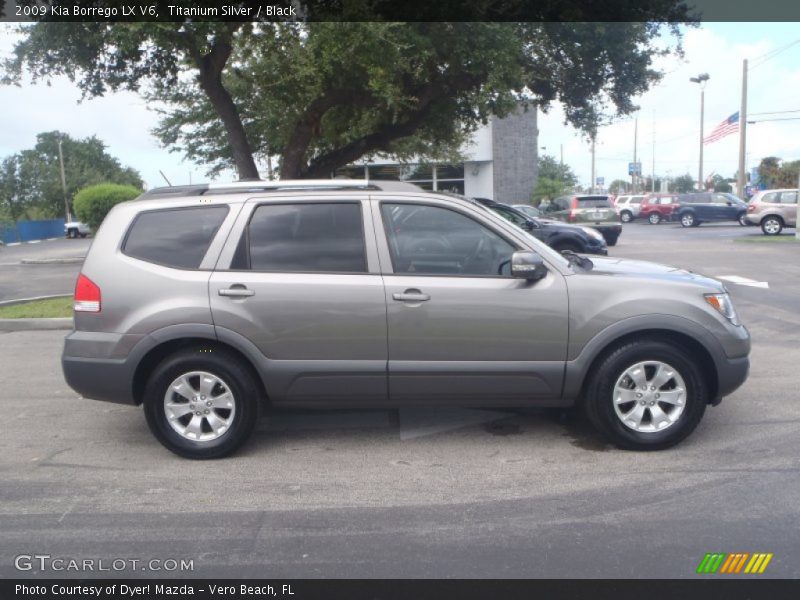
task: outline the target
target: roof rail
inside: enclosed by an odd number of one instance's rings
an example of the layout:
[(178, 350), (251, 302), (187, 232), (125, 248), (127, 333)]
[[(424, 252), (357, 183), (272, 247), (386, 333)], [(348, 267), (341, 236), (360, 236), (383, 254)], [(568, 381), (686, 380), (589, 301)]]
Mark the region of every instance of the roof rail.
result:
[(419, 192), (424, 190), (411, 183), (398, 181), (371, 181), (373, 180), (337, 179), (280, 180), (274, 181), (248, 181), (226, 182), (153, 188), (144, 193), (140, 198), (174, 197), (179, 195), (188, 196), (245, 192), (311, 190), (347, 190), (358, 189), (365, 190)]

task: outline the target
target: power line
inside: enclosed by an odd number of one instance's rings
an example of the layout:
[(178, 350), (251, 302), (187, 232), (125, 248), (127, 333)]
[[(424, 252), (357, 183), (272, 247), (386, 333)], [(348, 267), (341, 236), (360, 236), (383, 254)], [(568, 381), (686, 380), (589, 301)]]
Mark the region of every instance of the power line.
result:
[(786, 110), (784, 111), (761, 112), (759, 113), (749, 113), (750, 116), (755, 116), (766, 115), (777, 114), (796, 113), (800, 112), (800, 110)]
[[(800, 38), (782, 47), (776, 49), (754, 59), (748, 70), (752, 70), (762, 65), (778, 55), (796, 44), (800, 43)], [(760, 60), (761, 61), (756, 64), (755, 62)]]
[(787, 121), (800, 120), (800, 117), (789, 117), (787, 118), (762, 119), (751, 121), (749, 120), (746, 122), (751, 123), (767, 122), (774, 121)]

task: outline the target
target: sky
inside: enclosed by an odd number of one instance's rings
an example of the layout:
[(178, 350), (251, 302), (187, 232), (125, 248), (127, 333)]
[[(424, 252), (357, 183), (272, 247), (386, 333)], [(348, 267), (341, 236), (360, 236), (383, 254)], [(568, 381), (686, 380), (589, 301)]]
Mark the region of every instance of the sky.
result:
[[(633, 157), (634, 119), (638, 117), (638, 154), (645, 175), (652, 173), (654, 158), (656, 175), (674, 177), (687, 173), (698, 176), (700, 86), (688, 79), (706, 71), (711, 76), (705, 89), (705, 133), (740, 109), (742, 60), (750, 58), (748, 105), (749, 120), (795, 117), (799, 120), (763, 122), (748, 126), (747, 143), (747, 167), (757, 166), (763, 156), (777, 156), (786, 160), (800, 160), (800, 42), (760, 64), (759, 57), (800, 40), (798, 23), (707, 23), (684, 31), (685, 58), (670, 57), (658, 60), (655, 66), (666, 73), (661, 82), (636, 100), (639, 112), (600, 129), (596, 147), (596, 176), (604, 178), (607, 186), (613, 179), (628, 179), (627, 166)], [(77, 139), (94, 135), (105, 141), (109, 153), (140, 172), (149, 188), (166, 184), (159, 171), (174, 185), (208, 180), (203, 167), (183, 161), (180, 155), (163, 148), (151, 133), (159, 118), (136, 93), (125, 92), (111, 93), (103, 97), (81, 101), (81, 91), (66, 78), (55, 78), (50, 85), (25, 83), (20, 88), (0, 86), (0, 158), (34, 146), (36, 133), (58, 129)], [(563, 144), (564, 162), (572, 167), (584, 187), (590, 184), (591, 162), (590, 146), (576, 130), (564, 126), (563, 113), (556, 103), (546, 114), (539, 113), (539, 151), (558, 157)], [(732, 178), (738, 166), (738, 133), (705, 146), (704, 177), (714, 172)], [(8, 56), (15, 41), (12, 24), (0, 23), (0, 58)], [(799, 112), (758, 116), (753, 113), (794, 110)], [(222, 179), (235, 179), (234, 173), (226, 173)]]

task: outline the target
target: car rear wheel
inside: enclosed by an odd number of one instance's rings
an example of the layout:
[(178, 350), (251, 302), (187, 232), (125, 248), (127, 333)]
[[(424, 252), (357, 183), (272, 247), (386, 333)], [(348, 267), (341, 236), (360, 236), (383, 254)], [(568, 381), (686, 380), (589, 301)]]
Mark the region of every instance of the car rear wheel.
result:
[(78, 237), (78, 230), (73, 228), (70, 228), (67, 233), (67, 237), (71, 239), (74, 239)]
[(737, 219), (740, 226), (748, 226), (749, 224), (746, 217), (746, 213), (743, 213), (739, 215), (738, 219)]
[(655, 340), (643, 340), (629, 343), (618, 348), (604, 358), (587, 383), (585, 402), (587, 415), (596, 428), (614, 444), (624, 449), (641, 450), (659, 450), (675, 445), (689, 435), (701, 420), (708, 402), (708, 389), (701, 371), (686, 350), (672, 343)]
[(180, 351), (166, 358), (152, 373), (146, 386), (144, 397), (144, 410), (148, 424), (153, 434), (167, 449), (185, 458), (208, 459), (224, 457), (239, 448), (251, 434), (257, 418), (259, 390), (252, 374), (234, 355), (221, 349), (196, 347)]
[(661, 220), (661, 216), (660, 213), (654, 212), (648, 216), (648, 220), (651, 224), (655, 225), (659, 224)]
[(695, 216), (691, 213), (685, 213), (680, 217), (681, 225), (686, 228), (695, 226)]
[(625, 210), (620, 213), (620, 219), (623, 223), (627, 223), (631, 221), (632, 221), (633, 217), (632, 213), (629, 211)]
[(781, 233), (784, 226), (783, 222), (781, 218), (776, 216), (768, 216), (762, 220), (761, 225), (762, 232), (766, 235), (778, 235)]

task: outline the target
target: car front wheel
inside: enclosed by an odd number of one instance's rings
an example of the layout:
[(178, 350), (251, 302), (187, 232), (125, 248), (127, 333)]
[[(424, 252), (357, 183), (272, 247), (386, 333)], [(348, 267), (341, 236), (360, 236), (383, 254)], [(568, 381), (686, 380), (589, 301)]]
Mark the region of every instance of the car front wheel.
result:
[(624, 449), (639, 450), (659, 450), (675, 445), (689, 435), (700, 422), (708, 402), (708, 390), (701, 372), (685, 349), (671, 343), (655, 340), (644, 340), (623, 345), (605, 357), (588, 382), (585, 403), (587, 415), (597, 429), (614, 444)]
[(144, 409), (148, 425), (155, 436), (167, 449), (183, 457), (194, 459), (208, 459), (224, 457), (239, 448), (251, 434), (257, 418), (259, 389), (250, 371), (232, 354), (222, 349), (197, 347), (180, 351), (166, 358), (151, 375), (145, 388)]
[(627, 223), (631, 221), (632, 221), (633, 217), (632, 213), (629, 211), (622, 211), (620, 214), (620, 219), (623, 223)]
[(649, 215), (648, 219), (651, 224), (656, 225), (660, 223), (661, 219), (661, 215), (656, 212), (654, 212)]
[(778, 235), (782, 232), (783, 226), (783, 222), (779, 217), (775, 216), (769, 216), (762, 220), (761, 225), (762, 230), (765, 235)]
[(687, 228), (695, 226), (695, 216), (691, 213), (686, 213), (681, 216), (680, 220), (682, 226)]

